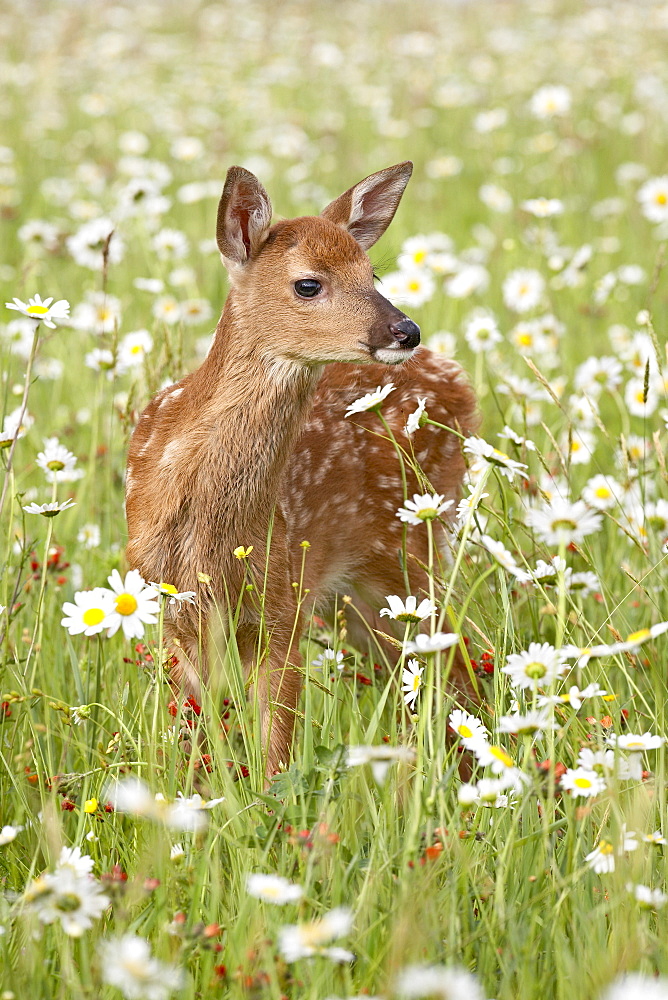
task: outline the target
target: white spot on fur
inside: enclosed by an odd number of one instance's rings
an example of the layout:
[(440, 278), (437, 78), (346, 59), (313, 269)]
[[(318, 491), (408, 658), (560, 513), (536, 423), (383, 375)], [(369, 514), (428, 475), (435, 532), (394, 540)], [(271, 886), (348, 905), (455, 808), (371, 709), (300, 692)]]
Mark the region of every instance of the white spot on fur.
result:
[(155, 432), (152, 432), (146, 442), (140, 450), (139, 454), (144, 455), (150, 448), (153, 442), (155, 436)]
[(177, 438), (167, 443), (158, 464), (161, 467), (167, 467), (172, 464), (181, 450), (184, 443), (183, 439)]

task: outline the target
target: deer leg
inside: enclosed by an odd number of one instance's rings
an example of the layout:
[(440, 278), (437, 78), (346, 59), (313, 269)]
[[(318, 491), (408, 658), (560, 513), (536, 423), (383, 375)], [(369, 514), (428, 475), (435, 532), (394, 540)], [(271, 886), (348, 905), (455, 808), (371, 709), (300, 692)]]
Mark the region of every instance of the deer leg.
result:
[(257, 700), (260, 713), (263, 751), (266, 755), (265, 773), (267, 780), (282, 768), (289, 766), (297, 709), (302, 685), (301, 662), (298, 652), (280, 646), (274, 648), (260, 667), (257, 685)]

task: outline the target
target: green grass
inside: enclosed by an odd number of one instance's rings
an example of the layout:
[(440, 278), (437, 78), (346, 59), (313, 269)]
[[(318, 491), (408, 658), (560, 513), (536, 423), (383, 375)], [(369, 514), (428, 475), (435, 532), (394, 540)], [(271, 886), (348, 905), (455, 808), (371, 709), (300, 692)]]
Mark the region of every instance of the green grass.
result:
[[(314, 999), (372, 994), (392, 997), (397, 976), (407, 964), (456, 964), (474, 973), (486, 998), (595, 1000), (621, 972), (668, 975), (666, 908), (642, 909), (626, 888), (628, 882), (666, 890), (666, 850), (640, 840), (666, 824), (665, 751), (646, 753), (643, 781), (611, 780), (597, 797), (577, 799), (560, 791), (556, 763), (572, 768), (581, 747), (604, 748), (609, 731), (667, 735), (665, 635), (628, 654), (593, 659), (555, 685), (558, 692), (597, 681), (615, 698), (555, 707), (557, 730), (541, 738), (496, 736), (528, 779), (508, 806), (459, 805), (461, 753), (445, 734), (452, 701), (441, 692), (448, 654), (428, 660), (415, 718), (403, 708), (397, 669), (346, 642), (344, 614), (334, 635), (313, 622), (302, 648), (307, 665), (328, 645), (348, 651), (343, 671), (307, 671), (293, 765), (264, 793), (255, 717), (232, 656), (228, 678), (208, 690), (198, 719), (179, 706), (175, 719), (155, 628), (147, 630), (142, 653), (124, 639), (70, 637), (60, 623), (63, 602), (124, 566), (123, 472), (132, 423), (156, 389), (195, 367), (224, 300), (227, 283), (216, 252), (198, 246), (214, 236), (216, 194), (187, 205), (176, 194), (185, 183), (222, 181), (229, 164), (255, 168), (280, 216), (312, 213), (366, 174), (410, 157), (415, 173), (389, 233), (370, 255), (381, 272), (392, 271), (404, 240), (421, 233), (450, 234), (457, 254), (485, 245), (489, 288), (467, 299), (452, 299), (441, 288), (420, 308), (405, 307), (426, 335), (450, 330), (479, 397), (484, 438), (495, 445), (505, 423), (536, 443), (536, 454), (508, 444), (511, 456), (530, 465), (527, 488), (491, 472), (482, 509), (489, 534), (506, 545), (524, 569), (559, 552), (524, 524), (527, 506), (550, 470), (568, 480), (573, 501), (596, 473), (637, 481), (641, 506), (667, 497), (664, 381), (653, 413), (632, 416), (623, 394), (633, 369), (612, 326), (636, 332), (641, 308), (665, 370), (664, 233), (644, 218), (636, 194), (643, 180), (665, 172), (665, 12), (653, 4), (586, 7), (571, 3), (364, 3), (77, 5), (51, 2), (38, 11), (6, 4), (3, 20), (3, 143), (0, 165), (1, 279), (5, 298), (52, 295), (76, 305), (102, 289), (120, 300), (122, 316), (115, 329), (42, 328), (27, 407), (35, 422), (16, 445), (0, 527), (0, 636), (0, 823), (24, 828), (0, 849), (0, 997), (114, 997), (119, 991), (103, 983), (98, 943), (129, 931), (148, 939), (156, 956), (186, 969), (183, 998), (216, 996)], [(517, 695), (500, 668), (531, 642), (602, 644), (668, 618), (664, 519), (655, 511), (639, 534), (627, 499), (582, 544), (562, 553), (573, 571), (593, 571), (601, 581), (595, 597), (517, 583), (479, 545), (453, 538), (453, 560), (432, 565), (436, 600), (448, 599), (448, 624), (468, 637), (471, 659), (493, 652), (494, 673), (476, 672), (481, 701), (475, 713), (492, 732)], [(111, 214), (128, 179), (122, 135), (132, 130), (147, 136), (147, 158), (170, 167), (163, 193), (173, 202), (154, 225), (184, 231), (191, 247), (183, 260), (159, 260), (149, 222), (140, 216), (118, 222), (126, 253), (106, 274), (76, 265), (64, 242), (89, 214)], [(55, 864), (62, 846), (81, 846), (111, 901), (103, 916), (77, 940), (23, 912), (20, 897), (32, 880)], [(178, 793), (223, 799), (200, 834), (169, 829), (160, 821), (105, 811), (111, 777), (137, 775), (172, 802)], [(524, 360), (509, 334), (521, 317), (503, 304), (502, 281), (518, 267), (536, 268), (547, 281), (544, 303), (526, 316), (553, 314), (564, 327), (553, 362), (544, 350)], [(578, 424), (570, 401), (577, 366), (593, 355), (620, 355), (624, 382), (601, 398), (590, 461), (578, 465), (559, 453)], [(352, 908), (355, 928), (337, 944), (354, 951), (355, 963), (336, 965), (323, 956), (287, 964), (277, 947), (281, 926), (315, 918), (338, 905)], [(23, 513), (23, 504), (53, 499), (35, 459), (48, 436), (57, 436), (78, 458), (83, 477), (56, 490), (78, 504), (51, 521)], [(152, 316), (153, 295), (132, 285), (136, 277), (160, 278), (177, 300), (207, 298), (215, 316), (198, 326), (168, 325)], [(155, 344), (144, 365), (109, 378), (83, 363), (94, 346), (114, 350), (126, 333), (147, 327)], [(413, 747), (416, 763), (393, 766), (380, 786), (368, 767), (346, 768), (345, 746), (385, 742)], [(279, 873), (305, 888), (301, 902), (278, 908), (246, 894), (246, 874)], [(3, 412), (20, 404), (27, 363), (6, 329), (0, 335)], [(474, 307), (493, 311), (504, 339), (491, 354), (473, 354), (462, 335)], [(624, 827), (638, 834), (638, 850), (619, 853), (613, 874), (596, 874), (584, 859), (602, 837), (617, 845)], [(565, 116), (538, 121), (528, 107), (541, 84), (567, 84), (573, 105)], [(554, 387), (540, 403), (538, 417), (502, 389), (513, 376)], [(574, 287), (554, 287), (573, 251), (589, 242), (593, 258)], [(618, 283), (605, 302), (596, 300), (599, 279), (626, 264), (645, 269), (639, 284)], [(52, 249), (27, 246), (17, 232), (35, 218), (57, 227)], [(564, 200), (563, 216), (533, 220), (519, 204), (538, 195)], [(484, 206), (478, 188), (491, 181), (508, 190), (515, 207), (505, 215)], [(507, 108), (507, 124), (482, 135), (472, 124), (480, 110)], [(619, 446), (630, 435), (645, 436), (646, 455), (630, 465)], [(182, 136), (201, 139), (201, 155), (176, 159), (172, 144)], [(590, 207), (610, 197), (621, 198), (620, 213), (597, 219)], [(462, 172), (436, 178), (434, 160), (458, 156)], [(90, 522), (100, 527), (100, 546), (88, 549), (76, 536)], [(639, 163), (645, 174), (625, 181), (617, 168)], [(43, 569), (52, 545), (61, 546), (58, 565)], [(73, 725), (72, 707), (89, 705), (85, 721)], [(188, 267), (184, 285), (170, 285), (171, 272)], [(70, 185), (58, 198), (53, 177)]]

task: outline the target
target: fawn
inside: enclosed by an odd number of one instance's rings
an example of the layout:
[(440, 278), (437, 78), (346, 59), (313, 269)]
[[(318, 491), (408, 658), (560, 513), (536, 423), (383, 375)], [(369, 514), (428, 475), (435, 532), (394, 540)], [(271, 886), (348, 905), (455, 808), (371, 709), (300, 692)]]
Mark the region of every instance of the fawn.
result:
[[(260, 661), (252, 681), (259, 708), (267, 777), (288, 762), (301, 684), (301, 664), (294, 631), (297, 606), (293, 582), (299, 578), (303, 540), (309, 541), (304, 582), (311, 603), (324, 617), (344, 592), (371, 627), (388, 626), (377, 614), (387, 594), (404, 594), (406, 583), (400, 561), (403, 528), (395, 512), (405, 499), (396, 449), (380, 430), (373, 413), (343, 419), (346, 405), (391, 377), (396, 386), (382, 408), (397, 440), (409, 449), (404, 424), (418, 397), (426, 397), (429, 417), (469, 434), (475, 423), (474, 395), (457, 363), (418, 348), (419, 327), (377, 291), (367, 251), (389, 226), (413, 169), (408, 161), (370, 175), (335, 200), (320, 215), (271, 223), (272, 209), (267, 193), (253, 174), (237, 166), (229, 169), (218, 209), (217, 243), (232, 284), (208, 355), (199, 369), (156, 395), (141, 415), (130, 444), (126, 489), (129, 564), (147, 578), (197, 592), (197, 605), (167, 610), (165, 627), (178, 662), (172, 675), (186, 692), (197, 697), (215, 664), (207, 633), (216, 613), (223, 622), (238, 614), (235, 639), (247, 672)], [(433, 489), (455, 499), (465, 468), (456, 435), (428, 425), (415, 434), (415, 455)], [(427, 532), (416, 527), (408, 532), (410, 584), (415, 595), (426, 585)], [(246, 590), (249, 571), (264, 589), (263, 629), (257, 594)], [(254, 548), (246, 561), (233, 555), (239, 545)], [(422, 489), (408, 469), (408, 493)]]

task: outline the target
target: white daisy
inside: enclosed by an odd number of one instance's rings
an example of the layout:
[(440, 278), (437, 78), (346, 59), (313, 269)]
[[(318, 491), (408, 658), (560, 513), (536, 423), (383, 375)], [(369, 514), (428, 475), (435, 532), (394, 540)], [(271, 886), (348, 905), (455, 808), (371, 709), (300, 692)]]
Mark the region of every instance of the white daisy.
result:
[(144, 361), (147, 354), (152, 350), (153, 344), (153, 339), (147, 329), (141, 329), (125, 334), (118, 346), (118, 362), (122, 369), (127, 369), (141, 365)]
[(578, 685), (572, 685), (566, 693), (561, 696), (562, 700), (567, 703), (577, 711), (581, 706), (583, 701), (591, 697), (602, 697), (606, 695), (607, 691), (599, 686), (597, 682), (592, 682), (583, 689), (579, 689)]
[(525, 519), (528, 526), (533, 527), (538, 537), (547, 544), (559, 545), (580, 544), (587, 535), (600, 531), (602, 524), (601, 514), (590, 510), (583, 501), (570, 502), (555, 496), (550, 503), (541, 508), (534, 508), (527, 511)]
[(601, 839), (594, 849), (590, 853), (585, 856), (585, 860), (595, 873), (600, 874), (608, 874), (614, 872), (615, 868), (615, 853), (613, 844), (605, 839)]
[(21, 904), (35, 913), (40, 923), (49, 924), (59, 921), (66, 935), (73, 937), (79, 937), (92, 926), (93, 920), (99, 918), (110, 903), (101, 886), (94, 878), (87, 874), (79, 875), (69, 863), (58, 865), (55, 871), (44, 873), (27, 887), (21, 899)]
[(69, 867), (77, 876), (87, 876), (92, 874), (94, 863), (93, 859), (87, 855), (82, 855), (80, 848), (77, 846), (73, 848), (62, 847), (56, 867), (58, 871)]
[(480, 188), (478, 193), (480, 199), (485, 206), (491, 210), (503, 214), (507, 214), (513, 210), (513, 199), (509, 192), (504, 188), (497, 184), (491, 183), (485, 183)]
[(479, 493), (474, 485), (468, 483), (469, 496), (461, 499), (458, 504), (456, 510), (456, 518), (459, 523), (466, 523), (471, 518), (473, 514), (479, 507), (483, 499), (489, 498), (489, 493)]
[(380, 616), (387, 616), (397, 621), (417, 623), (424, 620), (437, 611), (437, 607), (430, 599), (425, 599), (417, 606), (417, 598), (409, 595), (404, 603), (397, 595), (388, 595), (386, 599), (390, 607), (381, 609)]
[(157, 623), (157, 615), (160, 609), (155, 589), (147, 585), (137, 570), (128, 571), (123, 581), (118, 570), (114, 570), (107, 580), (114, 594), (114, 607), (105, 620), (105, 626), (108, 630), (108, 636), (112, 636), (122, 627), (126, 639), (141, 638), (144, 633), (144, 625)]
[(506, 424), (503, 429), (498, 435), (501, 438), (509, 439), (516, 445), (519, 447), (523, 447), (530, 451), (536, 451), (536, 444), (531, 440), (516, 433), (511, 427)]
[(16, 310), (29, 319), (53, 329), (57, 328), (54, 320), (64, 320), (69, 318), (69, 303), (65, 299), (54, 301), (52, 296), (42, 301), (41, 296), (37, 294), (26, 303), (15, 297), (11, 303), (4, 303), (9, 310)]
[(424, 671), (424, 667), (419, 665), (418, 661), (414, 659), (409, 659), (402, 673), (402, 690), (404, 693), (404, 702), (410, 708), (414, 708), (417, 697), (422, 684), (422, 676)]
[(550, 218), (562, 214), (564, 210), (563, 202), (555, 198), (542, 198), (529, 199), (520, 203), (520, 207), (525, 211), (538, 218)]
[(395, 983), (394, 990), (400, 997), (411, 998), (439, 998), (443, 1000), (483, 1000), (485, 995), (474, 975), (460, 966), (426, 965), (408, 965), (400, 972)]
[(382, 387), (378, 386), (374, 392), (366, 394), (356, 400), (347, 407), (345, 415), (346, 417), (353, 414), (367, 411), (380, 409), (387, 396), (394, 390), (395, 386), (391, 382)]
[(223, 802), (225, 798), (221, 797), (205, 801), (197, 792), (189, 797), (183, 796), (182, 792), (177, 792), (177, 797), (174, 802), (163, 805), (159, 802), (160, 815), (166, 825), (173, 829), (184, 831), (198, 832), (205, 829), (208, 824), (208, 812)]
[(149, 586), (155, 589), (161, 597), (166, 598), (166, 602), (180, 610), (182, 603), (196, 604), (197, 592), (178, 592), (174, 585), (162, 582), (160, 583), (150, 582)]
[(478, 743), (488, 741), (489, 731), (476, 717), (460, 709), (453, 709), (448, 718), (449, 728), (458, 735), (463, 746), (469, 750), (473, 750)]
[(590, 357), (577, 368), (575, 374), (575, 388), (591, 397), (598, 397), (603, 391), (612, 392), (621, 384), (623, 370), (620, 360), (613, 356), (603, 356), (599, 357)]
[(618, 497), (622, 494), (622, 489), (619, 483), (614, 479), (604, 475), (598, 474), (591, 478), (586, 484), (582, 491), (582, 498), (592, 507), (598, 510), (603, 510), (610, 509), (618, 503)]
[(665, 846), (668, 842), (663, 835), (661, 829), (648, 834), (643, 834), (641, 838), (643, 842), (658, 846)]
[(494, 774), (502, 774), (516, 771), (515, 762), (509, 754), (501, 746), (479, 742), (472, 748), (480, 765), (483, 766), (490, 766)]
[(436, 289), (435, 281), (431, 273), (423, 268), (414, 268), (410, 270), (402, 270), (385, 275), (382, 280), (382, 290), (393, 304), (416, 308), (422, 306), (432, 298)]
[(659, 748), (663, 746), (665, 742), (665, 737), (658, 735), (652, 734), (648, 731), (643, 734), (626, 733), (624, 734), (610, 734), (608, 741), (611, 746), (636, 753)]
[(189, 246), (188, 237), (182, 231), (168, 228), (162, 228), (152, 239), (152, 245), (159, 260), (175, 260), (184, 258), (188, 254)]
[(568, 645), (562, 648), (563, 655), (568, 659), (578, 658), (578, 666), (582, 667), (592, 658), (615, 655), (622, 652), (629, 652), (634, 651), (646, 642), (662, 635), (668, 630), (668, 622), (660, 622), (648, 628), (644, 628), (632, 633), (624, 640), (610, 644), (600, 644), (587, 647), (579, 647)]
[(291, 882), (287, 879), (273, 874), (249, 873), (246, 879), (246, 889), (249, 895), (267, 902), (277, 905), (282, 905), (299, 900), (303, 895), (303, 888), (299, 885)]
[(36, 464), (46, 473), (46, 478), (48, 483), (75, 481), (83, 476), (83, 471), (75, 468), (77, 457), (59, 442), (57, 437), (44, 439), (44, 451), (38, 453)]
[(489, 272), (482, 264), (471, 263), (469, 264), (462, 264), (456, 274), (446, 280), (444, 290), (449, 297), (456, 299), (463, 299), (485, 291), (489, 285), (490, 277)]
[(523, 714), (516, 712), (514, 714), (500, 717), (497, 731), (501, 733), (507, 733), (515, 735), (540, 735), (548, 730), (554, 730), (558, 728), (547, 711), (538, 709), (529, 711)]
[(12, 842), (24, 828), (23, 826), (4, 825), (0, 830), (0, 846), (4, 846)]
[(410, 435), (416, 432), (422, 425), (423, 416), (426, 416), (426, 398), (418, 398), (418, 405), (416, 410), (408, 416), (405, 427), (406, 434)]
[(645, 378), (630, 378), (626, 385), (624, 394), (625, 401), (629, 412), (632, 416), (643, 417), (651, 416), (655, 411), (659, 401), (659, 397), (651, 382), (645, 386)]
[(338, 670), (343, 670), (344, 666), (344, 661), (345, 655), (343, 651), (335, 651), (330, 648), (326, 648), (315, 659), (311, 661), (314, 666), (319, 667), (328, 666), (326, 667), (336, 666)]
[(439, 652), (450, 648), (459, 643), (460, 637), (457, 633), (448, 633), (436, 632), (432, 635), (420, 634), (416, 635), (414, 640), (405, 642), (403, 646), (403, 652), (406, 654), (426, 655)]
[(348, 767), (370, 764), (374, 779), (380, 786), (384, 781), (390, 766), (395, 763), (412, 763), (415, 758), (415, 752), (412, 748), (405, 746), (392, 746), (384, 744), (378, 745), (352, 745), (347, 748), (346, 763)]
[(422, 495), (414, 494), (412, 500), (406, 500), (403, 506), (397, 510), (396, 515), (402, 521), (414, 525), (419, 525), (425, 521), (434, 519), (438, 517), (453, 505), (453, 500), (445, 500), (443, 495), (437, 494), (426, 494)]
[(537, 689), (539, 687), (547, 687), (566, 672), (568, 668), (563, 651), (558, 649), (547, 643), (530, 643), (528, 650), (508, 656), (506, 664), (502, 669), (503, 673), (508, 674), (513, 687)]
[(624, 757), (612, 749), (594, 750), (588, 747), (584, 747), (579, 752), (576, 763), (582, 768), (602, 774), (608, 773), (615, 776), (619, 780), (628, 780), (630, 776), (628, 765)]
[(126, 1000), (165, 1000), (170, 994), (183, 988), (185, 984), (184, 972), (177, 966), (161, 962), (152, 956), (150, 943), (145, 939), (132, 934), (126, 934), (121, 937), (104, 940), (99, 945), (103, 981), (120, 990)]
[(77, 504), (73, 500), (69, 499), (61, 503), (55, 502), (46, 503), (40, 505), (34, 502), (22, 508), (28, 513), (35, 514), (40, 514), (45, 517), (49, 518), (57, 516), (59, 513), (72, 507)]
[(101, 534), (99, 526), (95, 524), (86, 524), (81, 527), (77, 534), (77, 541), (82, 544), (87, 549), (92, 549), (100, 546)]
[[(627, 883), (626, 889), (634, 896), (636, 900), (643, 908), (652, 909), (658, 909), (665, 905), (668, 900), (668, 896), (662, 890), (650, 887), (642, 884)], [(668, 989), (665, 996), (668, 997)]]
[(528, 479), (526, 471), (527, 466), (510, 458), (507, 454), (495, 448), (481, 437), (472, 436), (465, 439), (462, 450), (473, 458), (472, 471), (489, 466), (498, 470), (508, 481), (512, 481), (516, 474)]
[(646, 181), (638, 191), (637, 198), (644, 216), (650, 221), (656, 223), (661, 223), (668, 220), (668, 175), (663, 175)]
[(518, 313), (528, 312), (538, 306), (542, 300), (545, 288), (545, 280), (539, 272), (533, 269), (521, 268), (511, 272), (504, 281), (502, 290), (505, 305), (510, 309)]
[(63, 606), (64, 616), (61, 620), (61, 625), (68, 629), (70, 635), (83, 634), (87, 636), (98, 634), (105, 628), (105, 621), (114, 608), (114, 594), (105, 588), (98, 587), (88, 591), (77, 592), (74, 596), (74, 603), (65, 602)]
[(571, 94), (568, 88), (562, 85), (543, 85), (532, 95), (529, 106), (532, 114), (539, 119), (547, 119), (555, 117), (563, 117), (569, 113), (571, 105)]
[(181, 319), (181, 308), (180, 303), (172, 296), (168, 295), (166, 296), (161, 296), (155, 300), (152, 309), (152, 315), (158, 320), (163, 322), (169, 326), (176, 324)]
[(606, 784), (600, 774), (595, 771), (587, 769), (583, 767), (568, 768), (560, 778), (560, 784), (563, 789), (571, 792), (573, 797), (592, 797), (606, 790)]
[(325, 948), (330, 942), (348, 934), (352, 928), (352, 912), (348, 909), (340, 906), (326, 913), (320, 918), (309, 923), (285, 926), (280, 929), (278, 946), (286, 962), (292, 962), (305, 958), (321, 955), (338, 962), (348, 962), (353, 960), (354, 954), (340, 948)]
[(499, 564), (510, 573), (515, 576), (519, 583), (529, 581), (531, 578), (530, 574), (518, 566), (511, 552), (505, 548), (502, 542), (493, 539), (488, 535), (482, 535), (480, 539), (481, 543)]
[(494, 345), (502, 340), (496, 321), (491, 315), (478, 315), (470, 319), (465, 328), (464, 337), (474, 353), (481, 353), (489, 351)]
[(96, 271), (103, 271), (105, 254), (108, 265), (113, 265), (121, 261), (124, 254), (124, 243), (116, 231), (116, 224), (106, 217), (99, 217), (85, 223), (75, 234), (67, 238), (66, 245), (69, 252), (78, 265)]

